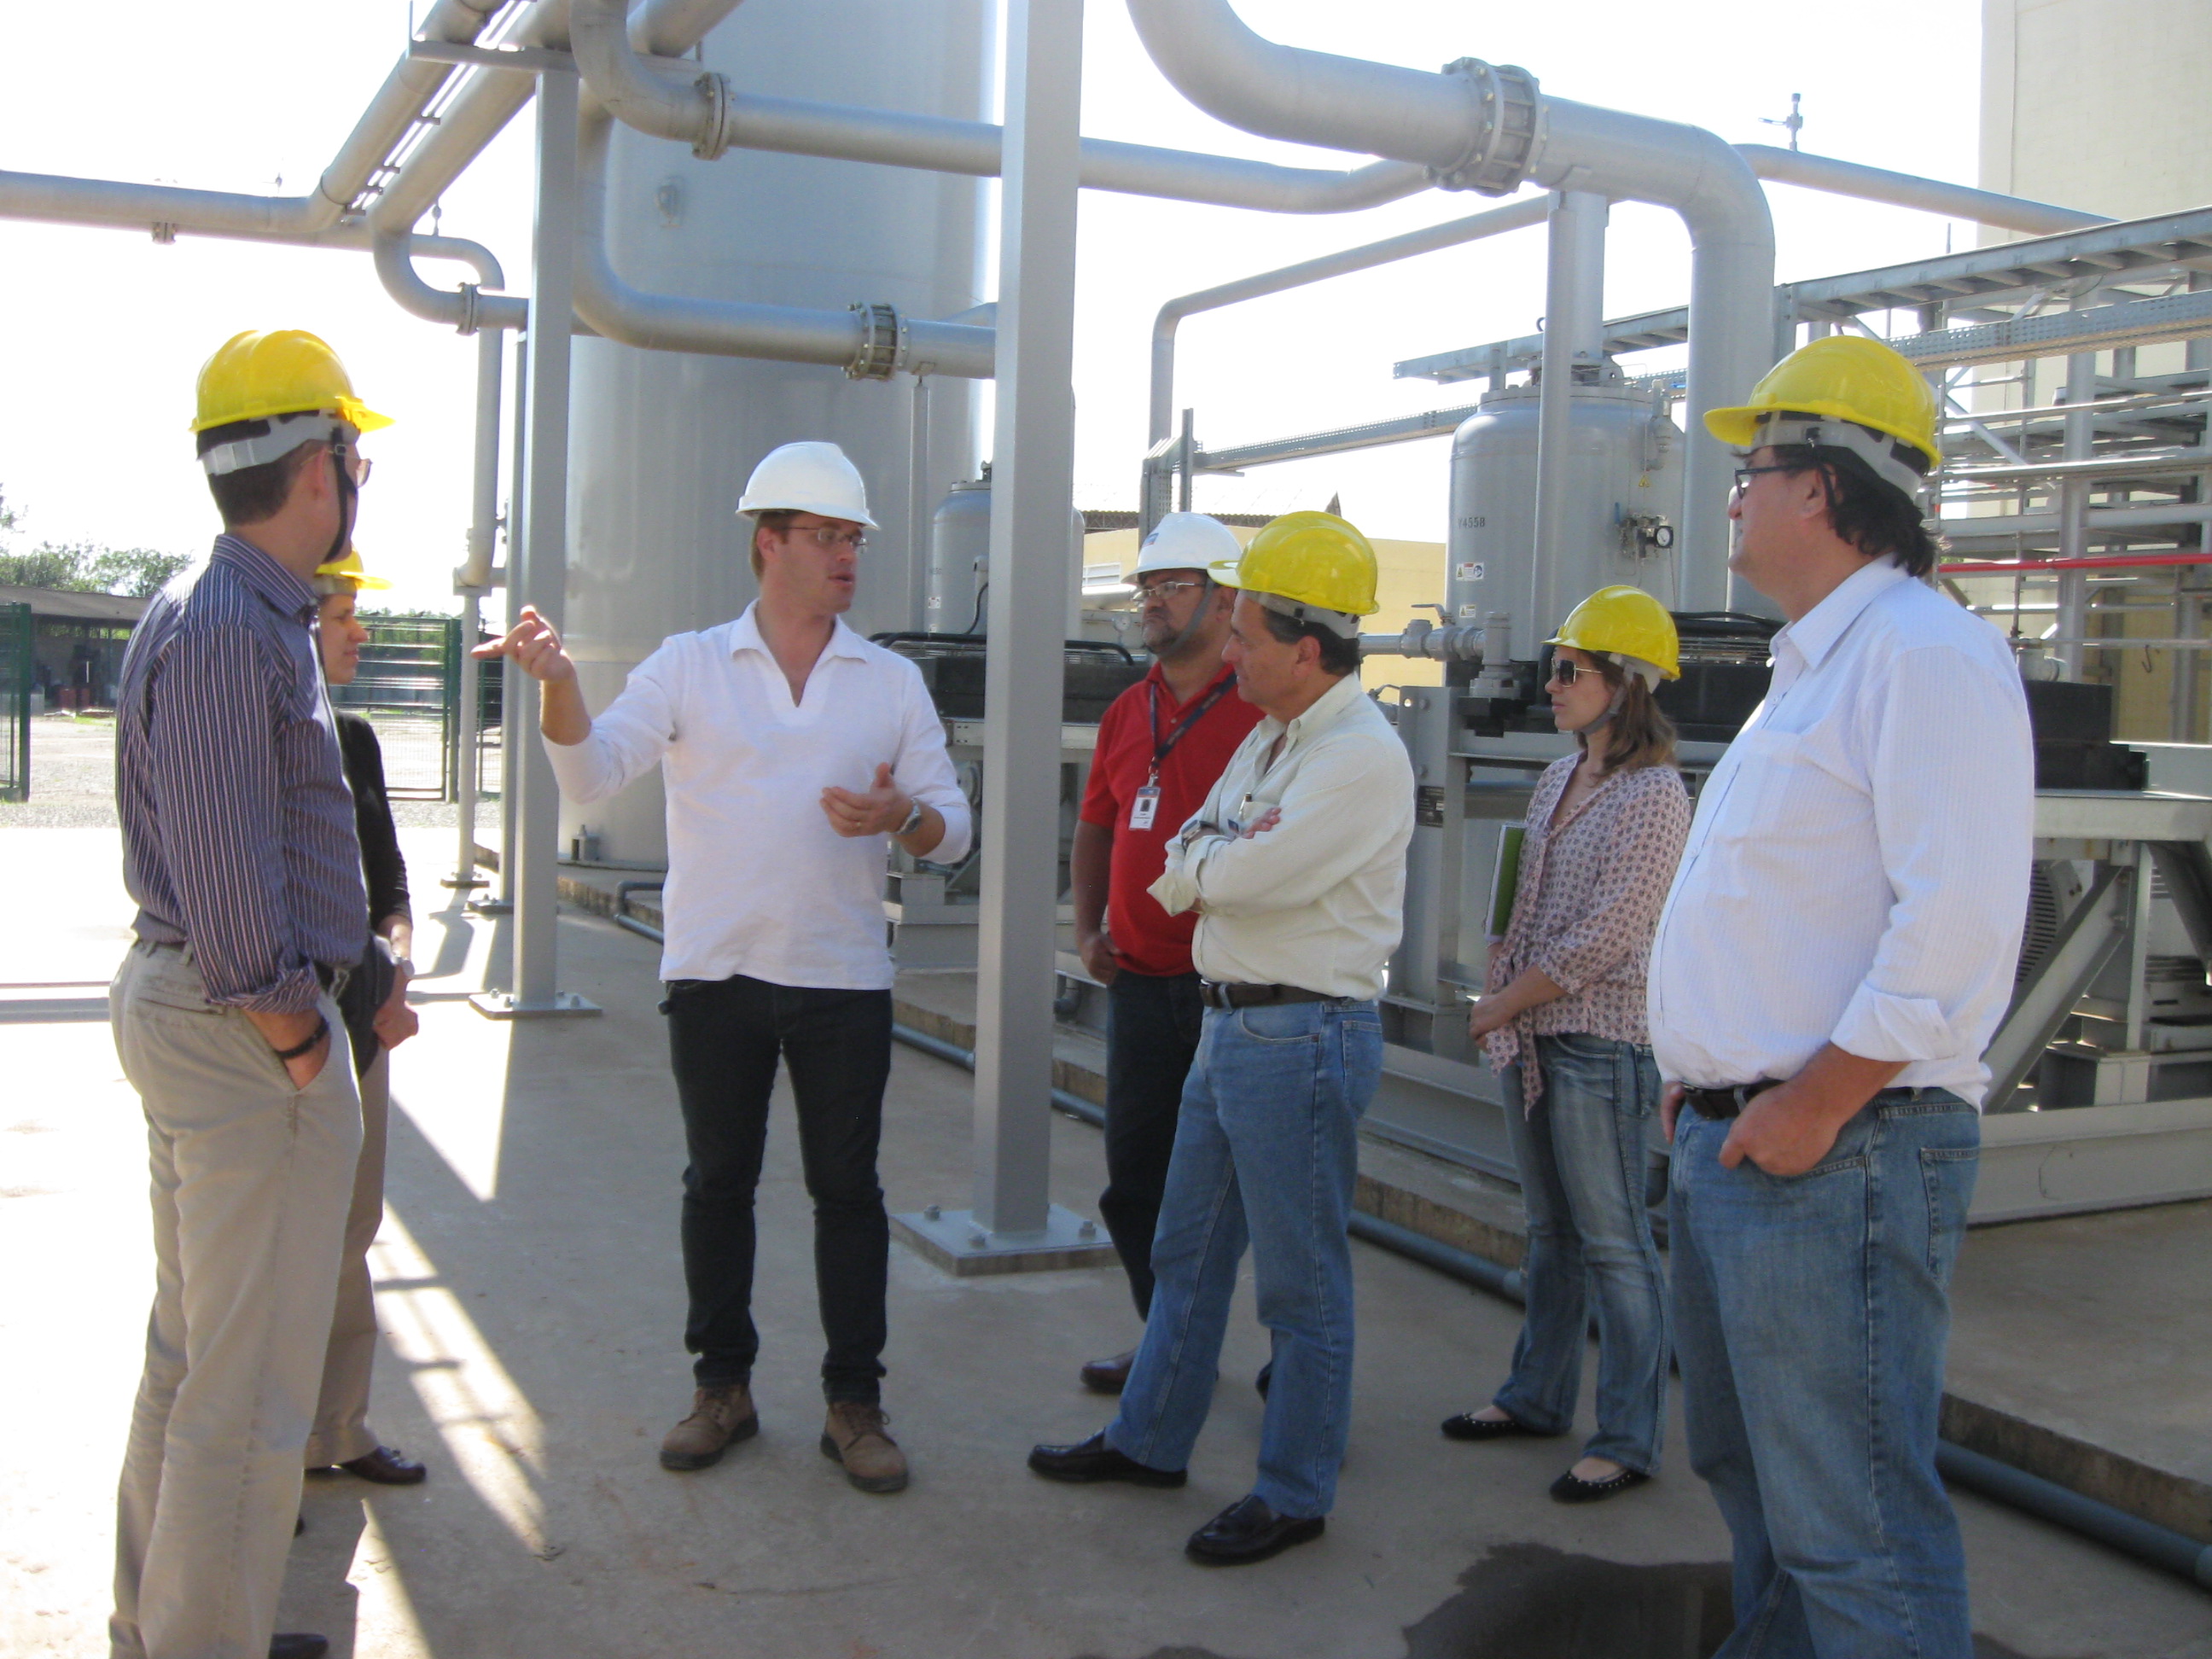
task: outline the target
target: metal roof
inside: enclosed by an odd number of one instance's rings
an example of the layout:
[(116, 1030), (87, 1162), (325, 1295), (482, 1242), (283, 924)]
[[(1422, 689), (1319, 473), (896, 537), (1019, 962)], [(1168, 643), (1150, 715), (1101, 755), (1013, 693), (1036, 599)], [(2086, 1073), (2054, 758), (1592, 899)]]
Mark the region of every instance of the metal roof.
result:
[(95, 592), (0, 585), (0, 605), (28, 604), (35, 618), (104, 622), (133, 626), (141, 619), (149, 601), (144, 599)]

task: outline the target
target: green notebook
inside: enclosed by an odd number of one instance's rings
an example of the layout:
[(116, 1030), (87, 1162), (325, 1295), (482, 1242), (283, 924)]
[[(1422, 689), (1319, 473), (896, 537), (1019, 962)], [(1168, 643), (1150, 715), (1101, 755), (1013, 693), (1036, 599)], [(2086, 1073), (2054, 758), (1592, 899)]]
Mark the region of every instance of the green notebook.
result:
[(1516, 898), (1525, 827), (1517, 825), (1505, 829), (1499, 835), (1491, 900), (1489, 934), (1493, 939), (1501, 938), (1508, 932)]

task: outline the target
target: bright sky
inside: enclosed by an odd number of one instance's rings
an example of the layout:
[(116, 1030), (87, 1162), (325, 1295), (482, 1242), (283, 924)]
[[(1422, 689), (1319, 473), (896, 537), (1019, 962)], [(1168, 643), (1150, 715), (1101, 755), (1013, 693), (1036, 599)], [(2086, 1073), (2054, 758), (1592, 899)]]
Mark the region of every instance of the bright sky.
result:
[[(0, 490), (28, 516), (17, 546), (47, 538), (194, 550), (212, 533), (212, 514), (185, 434), (198, 364), (239, 328), (303, 325), (339, 347), (367, 399), (399, 420), (370, 441), (378, 471), (365, 497), (359, 540), (374, 564), (400, 580), (394, 604), (447, 609), (466, 522), (473, 344), (400, 312), (379, 289), (367, 256), (186, 238), (164, 247), (139, 233), (0, 222), (0, 280), (9, 397), (0, 400)], [(1787, 142), (1771, 125), (1802, 93), (1807, 150), (1971, 184), (1976, 177), (1978, 0), (1865, 0), (1850, 10), (1596, 0), (1546, 8), (1392, 0), (1352, 8), (1321, 0), (1243, 0), (1249, 24), (1284, 42), (1430, 69), (1468, 54), (1529, 67), (1553, 94), (1702, 125), (1733, 142)], [(77, 8), (12, 6), (0, 26), (0, 163), (11, 169), (271, 193), (307, 191), (404, 45), (408, 0), (229, 0), (214, 27), (204, 8), (118, 0), (90, 46)], [(1395, 361), (1531, 331), (1542, 306), (1541, 230), (1530, 230), (1192, 319), (1182, 327), (1178, 402), (1195, 405), (1200, 440), (1215, 447), (1472, 401), (1475, 388), (1393, 380)], [(1164, 298), (1494, 205), (1487, 198), (1429, 192), (1363, 214), (1279, 216), (1085, 193), (1077, 333), (1078, 506), (1133, 507), (1145, 432), (1146, 341)], [(1279, 512), (1342, 496), (1346, 514), (1380, 537), (1443, 538), (1448, 443), (1440, 439), (1199, 483), (1200, 507)], [(1184, 103), (1150, 64), (1117, 0), (1091, 0), (1087, 30), (1084, 131), (1092, 136), (1341, 168), (1358, 159), (1255, 139)], [(1972, 227), (1778, 186), (1771, 189), (1783, 280), (1936, 254), (1974, 240)], [(528, 286), (528, 115), (518, 120), (445, 199), (442, 228), (490, 245), (518, 292)], [(1608, 314), (1679, 304), (1686, 297), (1687, 240), (1670, 214), (1626, 204), (1614, 210), (1608, 252)], [(750, 0), (755, 7), (815, 5), (857, 14), (890, 0)], [(459, 270), (425, 267), (448, 286)]]

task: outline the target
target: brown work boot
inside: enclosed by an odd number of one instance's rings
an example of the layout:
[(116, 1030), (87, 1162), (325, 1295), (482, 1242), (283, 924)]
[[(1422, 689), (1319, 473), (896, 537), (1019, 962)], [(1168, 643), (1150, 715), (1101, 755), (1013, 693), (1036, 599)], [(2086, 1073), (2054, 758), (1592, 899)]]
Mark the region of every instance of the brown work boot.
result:
[(696, 1471), (715, 1464), (730, 1444), (750, 1437), (758, 1431), (758, 1419), (746, 1383), (736, 1382), (697, 1388), (691, 1413), (665, 1436), (659, 1456), (663, 1468), (674, 1471)]
[(908, 1482), (906, 1457), (885, 1431), (886, 1415), (878, 1406), (857, 1401), (833, 1401), (829, 1405), (823, 1433), (819, 1444), (823, 1455), (842, 1463), (849, 1483), (863, 1492), (890, 1494), (903, 1489)]

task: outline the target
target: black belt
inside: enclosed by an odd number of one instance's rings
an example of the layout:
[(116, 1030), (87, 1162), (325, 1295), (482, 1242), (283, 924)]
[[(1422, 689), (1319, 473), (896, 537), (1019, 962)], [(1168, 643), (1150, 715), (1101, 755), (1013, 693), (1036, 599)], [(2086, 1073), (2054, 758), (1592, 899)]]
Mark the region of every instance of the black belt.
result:
[(1338, 1000), (1335, 995), (1287, 985), (1219, 982), (1200, 980), (1200, 1000), (1206, 1006), (1217, 1009), (1231, 1009), (1246, 1006)]
[(1684, 1087), (1682, 1099), (1705, 1118), (1715, 1120), (1735, 1119), (1753, 1097), (1779, 1085), (1781, 1079), (1765, 1079), (1751, 1084), (1716, 1088)]

